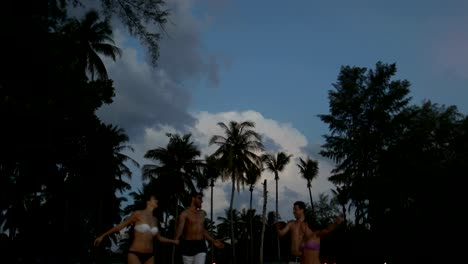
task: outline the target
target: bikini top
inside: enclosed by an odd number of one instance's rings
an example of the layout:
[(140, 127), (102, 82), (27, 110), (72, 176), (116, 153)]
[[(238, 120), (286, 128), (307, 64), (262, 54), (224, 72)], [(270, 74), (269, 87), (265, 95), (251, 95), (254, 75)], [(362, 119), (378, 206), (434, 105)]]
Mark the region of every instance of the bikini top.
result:
[(158, 228), (156, 227), (151, 227), (150, 225), (146, 224), (137, 224), (139, 225), (135, 225), (134, 229), (137, 231), (144, 233), (144, 232), (148, 232), (152, 234), (153, 236), (157, 234), (158, 232)]
[(310, 241), (304, 244), (301, 244), (300, 248), (302, 249), (319, 250), (320, 250), (320, 243), (315, 241)]

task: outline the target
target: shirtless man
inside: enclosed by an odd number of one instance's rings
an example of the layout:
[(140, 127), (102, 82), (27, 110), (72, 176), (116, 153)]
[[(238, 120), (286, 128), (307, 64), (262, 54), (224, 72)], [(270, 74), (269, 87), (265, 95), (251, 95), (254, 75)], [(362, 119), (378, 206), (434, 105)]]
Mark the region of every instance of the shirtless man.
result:
[(224, 244), (220, 241), (213, 238), (204, 227), (205, 215), (204, 211), (200, 209), (202, 204), (203, 194), (199, 192), (194, 192), (192, 195), (191, 205), (180, 214), (175, 235), (175, 239), (178, 241), (183, 232), (183, 240), (180, 240), (179, 245), (184, 264), (205, 264), (206, 254), (208, 250), (205, 240), (206, 239), (213, 243), (217, 248), (224, 248)]
[(285, 234), (290, 233), (291, 243), (291, 256), (289, 264), (293, 264), (300, 263), (300, 258), (302, 254), (300, 246), (303, 240), (304, 232), (304, 228), (305, 222), (304, 224), (305, 216), (304, 212), (305, 210), (305, 203), (301, 201), (295, 201), (293, 208), (293, 213), (296, 220), (288, 222), (286, 226), (281, 230), (279, 223), (276, 224), (277, 232), (280, 237), (284, 236)]

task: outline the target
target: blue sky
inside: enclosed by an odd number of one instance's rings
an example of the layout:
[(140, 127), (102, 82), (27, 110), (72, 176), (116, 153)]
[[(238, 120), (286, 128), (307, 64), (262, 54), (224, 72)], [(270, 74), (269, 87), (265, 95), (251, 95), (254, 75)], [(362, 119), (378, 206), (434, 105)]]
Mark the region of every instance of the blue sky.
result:
[[(468, 69), (466, 60), (464, 71), (457, 75), (455, 65), (437, 65), (439, 53), (449, 47), (451, 34), (463, 34), (467, 42), (468, 1), (357, 1), (229, 1), (216, 15), (203, 33), (204, 50), (208, 53), (222, 54), (230, 59), (230, 67), (221, 71), (221, 82), (218, 90), (203, 86), (195, 92), (191, 108), (195, 110), (220, 111), (235, 109), (254, 109), (278, 120), (292, 123), (307, 135), (314, 136), (327, 130), (315, 116), (328, 110), (327, 92), (335, 80), (341, 65), (353, 65), (371, 68), (379, 60), (389, 63), (397, 63), (398, 77), (407, 79), (413, 84), (411, 88), (415, 104), (426, 98), (445, 104), (456, 104), (464, 111), (468, 110), (466, 100), (468, 96)], [(196, 13), (200, 16), (209, 12), (200, 8)], [(467, 60), (468, 45), (463, 52)]]
[[(214, 148), (207, 145), (209, 137), (217, 133), (216, 122), (247, 119), (254, 120), (270, 146), (294, 154), (294, 159), (280, 178), (280, 212), (285, 220), (292, 218), (291, 205), (296, 200), (309, 200), (304, 180), (300, 179), (295, 163), (299, 157), (309, 156), (320, 161), (319, 179), (312, 184), (315, 199), (321, 192), (328, 193), (333, 186), (327, 181), (333, 164), (317, 154), (323, 140), (321, 136), (329, 130), (316, 115), (328, 113), (328, 93), (336, 79), (342, 65), (373, 68), (376, 62), (397, 63), (397, 79), (406, 79), (412, 83), (410, 95), (414, 104), (420, 104), (424, 98), (436, 103), (457, 106), (462, 113), (468, 114), (468, 1), (374, 1), (366, 0), (318, 1), (288, 1), (168, 0), (172, 15), (161, 44), (161, 57), (156, 70), (147, 65), (144, 59), (145, 53), (123, 29), (117, 27), (114, 32), (117, 43), (125, 52), (118, 62), (107, 61), (110, 76), (115, 81), (116, 97), (113, 104), (102, 108), (99, 113), (104, 121), (120, 124), (127, 132), (136, 151), (130, 154), (142, 164), (149, 163), (141, 157), (148, 149), (163, 146), (168, 142), (164, 132), (192, 133), (196, 142), (205, 154), (210, 154)], [(231, 185), (220, 182), (215, 191), (217, 200), (216, 213), (221, 214), (228, 205)], [(248, 203), (248, 189), (236, 195), (236, 206), (241, 208)], [(273, 183), (271, 175), (265, 174), (270, 190), (268, 210), (273, 210)], [(135, 189), (141, 186), (141, 173), (135, 168), (131, 182)], [(257, 184), (256, 195), (260, 195), (261, 185)], [(256, 208), (261, 209), (259, 199)]]

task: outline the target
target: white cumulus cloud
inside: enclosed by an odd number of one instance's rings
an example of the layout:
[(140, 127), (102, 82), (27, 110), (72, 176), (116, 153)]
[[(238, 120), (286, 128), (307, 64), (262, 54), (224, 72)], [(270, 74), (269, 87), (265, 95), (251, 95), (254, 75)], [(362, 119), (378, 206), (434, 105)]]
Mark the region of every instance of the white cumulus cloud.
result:
[[(182, 134), (188, 132), (192, 134), (192, 139), (202, 152), (202, 156), (212, 154), (216, 147), (208, 145), (210, 138), (214, 135), (222, 135), (223, 131), (216, 123), (221, 122), (227, 123), (232, 120), (240, 122), (248, 120), (255, 122), (255, 131), (261, 134), (263, 138), (268, 138), (273, 145), (277, 146), (277, 151), (282, 151), (293, 155), (291, 161), (280, 175), (279, 186), (279, 210), (283, 220), (292, 219), (292, 204), (299, 199), (308, 203), (310, 201), (306, 182), (300, 175), (299, 170), (296, 164), (299, 158), (305, 159), (311, 153), (306, 153), (308, 142), (305, 136), (290, 124), (286, 123), (281, 123), (273, 119), (266, 118), (260, 113), (253, 110), (239, 112), (225, 112), (217, 113), (201, 112), (191, 113), (195, 121), (193, 127), (187, 127), (187, 131), (183, 132), (170, 126), (150, 127), (146, 128), (141, 142), (134, 142), (135, 150), (134, 157), (142, 157), (147, 150), (166, 146), (168, 139), (165, 133), (177, 133)], [(262, 196), (263, 188), (262, 183), (266, 178), (268, 190), (267, 211), (275, 211), (275, 183), (273, 175), (265, 170), (253, 193), (253, 206), (260, 214), (263, 202)], [(231, 182), (218, 180), (214, 189), (214, 216), (224, 215), (224, 210), (228, 209), (231, 192)], [(327, 179), (330, 174), (331, 167), (329, 163), (319, 159), (319, 175), (312, 183), (312, 190), (313, 198), (317, 199), (319, 193), (325, 193), (330, 194), (330, 190), (333, 186)], [(240, 210), (249, 206), (250, 193), (247, 185), (244, 190), (235, 193), (235, 202), (234, 207)], [(210, 202), (211, 194), (209, 189), (206, 189), (203, 209), (210, 213)], [(141, 173), (136, 173), (132, 181), (134, 187), (141, 186)], [(140, 164), (148, 164), (152, 161), (141, 159)]]

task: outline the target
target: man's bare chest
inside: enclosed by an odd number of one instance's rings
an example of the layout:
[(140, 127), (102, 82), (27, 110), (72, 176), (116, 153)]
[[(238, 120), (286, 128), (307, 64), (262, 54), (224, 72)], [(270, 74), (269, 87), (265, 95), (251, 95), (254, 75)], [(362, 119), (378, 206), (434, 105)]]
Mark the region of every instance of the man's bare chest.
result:
[(202, 215), (194, 213), (192, 213), (188, 215), (187, 220), (191, 225), (199, 224), (203, 224), (204, 222), (204, 217)]
[(299, 222), (300, 223), (294, 223), (291, 227), (291, 233), (293, 233), (295, 235), (300, 235), (304, 233), (304, 230), (303, 223)]

